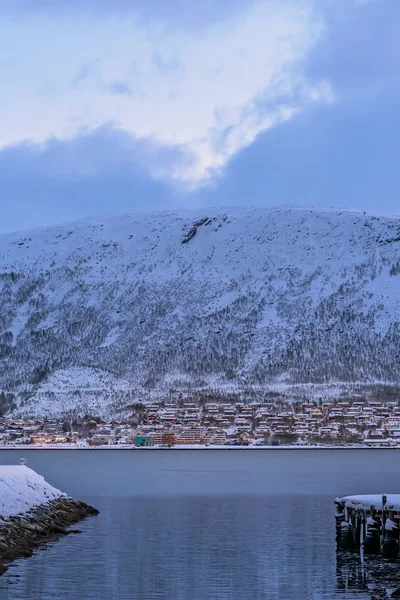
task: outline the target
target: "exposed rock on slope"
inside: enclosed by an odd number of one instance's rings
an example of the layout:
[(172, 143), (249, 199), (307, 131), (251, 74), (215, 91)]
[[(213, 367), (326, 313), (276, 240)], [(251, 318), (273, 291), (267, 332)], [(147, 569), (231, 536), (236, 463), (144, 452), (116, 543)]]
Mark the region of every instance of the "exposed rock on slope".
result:
[(0, 382), (5, 392), (0, 396), (0, 409), (11, 404), (21, 412), (63, 412), (79, 406), (81, 412), (104, 411), (122, 404), (131, 404), (150, 393), (168, 395), (168, 390), (246, 388), (253, 386), (334, 382), (399, 382), (400, 332), (400, 217), (388, 217), (342, 210), (282, 207), (277, 209), (246, 208), (107, 217), (0, 237)]

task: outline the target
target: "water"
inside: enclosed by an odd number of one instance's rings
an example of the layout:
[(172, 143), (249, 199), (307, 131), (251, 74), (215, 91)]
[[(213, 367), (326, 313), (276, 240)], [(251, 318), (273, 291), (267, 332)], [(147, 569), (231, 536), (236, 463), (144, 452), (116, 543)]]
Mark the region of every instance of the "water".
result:
[[(0, 580), (0, 600), (47, 600), (51, 598), (74, 600), (137, 600), (229, 600), (234, 598), (258, 600), (298, 599), (305, 600), (361, 600), (374, 597), (373, 587), (386, 588), (389, 593), (400, 584), (400, 566), (369, 560), (363, 566), (358, 558), (336, 557), (334, 537), (333, 498), (337, 495), (356, 493), (400, 493), (399, 452), (390, 450), (289, 451), (285, 450), (171, 451), (29, 451), (24, 453), (29, 465), (45, 476), (49, 481), (75, 497), (88, 501), (101, 511), (98, 517), (89, 519), (78, 525), (83, 533), (65, 537), (38, 551), (33, 557), (17, 561)], [(0, 451), (0, 464), (16, 463), (22, 451)]]

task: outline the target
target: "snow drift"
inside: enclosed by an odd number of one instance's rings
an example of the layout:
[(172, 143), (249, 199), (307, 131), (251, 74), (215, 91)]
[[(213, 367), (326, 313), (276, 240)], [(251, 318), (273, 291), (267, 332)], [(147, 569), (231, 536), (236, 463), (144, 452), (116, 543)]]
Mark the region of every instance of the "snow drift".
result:
[(32, 509), (64, 496), (63, 493), (46, 482), (44, 478), (28, 467), (20, 465), (16, 466), (6, 466), (2, 465), (0, 468), (0, 517), (4, 519), (14, 516), (26, 513)]

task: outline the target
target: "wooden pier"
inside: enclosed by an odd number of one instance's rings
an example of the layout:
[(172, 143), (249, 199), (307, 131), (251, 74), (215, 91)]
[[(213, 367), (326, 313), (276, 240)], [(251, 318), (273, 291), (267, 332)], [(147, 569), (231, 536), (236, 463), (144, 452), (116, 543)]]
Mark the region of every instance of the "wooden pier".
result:
[(336, 539), (337, 549), (342, 551), (357, 552), (372, 555), (380, 555), (384, 558), (394, 559), (399, 557), (400, 513), (400, 494), (381, 495), (362, 495), (341, 497), (335, 500), (336, 510), (335, 516), (336, 522)]

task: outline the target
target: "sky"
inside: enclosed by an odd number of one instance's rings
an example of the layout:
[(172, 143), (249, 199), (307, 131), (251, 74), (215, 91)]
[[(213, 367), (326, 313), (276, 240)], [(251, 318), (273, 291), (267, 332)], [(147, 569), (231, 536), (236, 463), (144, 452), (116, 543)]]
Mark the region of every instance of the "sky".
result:
[(104, 214), (236, 205), (276, 206), (283, 204), (334, 206), (400, 214), (400, 36), (400, 1), (394, 0), (157, 0), (1, 0), (0, 9), (0, 233)]

